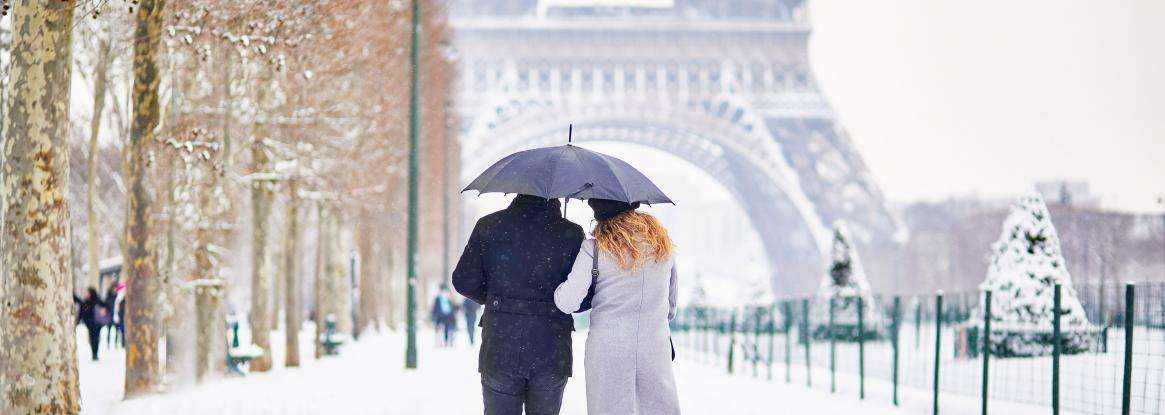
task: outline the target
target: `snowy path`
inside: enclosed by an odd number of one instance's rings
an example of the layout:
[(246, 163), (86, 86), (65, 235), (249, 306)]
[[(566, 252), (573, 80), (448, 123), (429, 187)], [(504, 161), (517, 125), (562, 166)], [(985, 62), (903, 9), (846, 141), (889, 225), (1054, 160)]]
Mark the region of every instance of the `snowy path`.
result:
[[(289, 370), (278, 366), (270, 373), (223, 379), (198, 386), (133, 401), (120, 402), (123, 358), (116, 352), (99, 363), (81, 359), (81, 383), (85, 414), (311, 414), (334, 413), (363, 414), (472, 414), (481, 412), (480, 387), (475, 369), (475, 351), (464, 345), (448, 349), (432, 348), (432, 332), (421, 331), (420, 370), (403, 371), (403, 339), (395, 333), (369, 335), (346, 349), (341, 356), (315, 361), (308, 356), (302, 368)], [(810, 410), (816, 415), (843, 414), (896, 414), (919, 413), (891, 407), (883, 402), (860, 402), (853, 396), (831, 395), (827, 392), (744, 376), (728, 377), (716, 369), (681, 360), (675, 364), (683, 409), (689, 414), (770, 414), (775, 412), (800, 413)], [(585, 415), (585, 386), (579, 372), (567, 386), (563, 415)], [(579, 348), (585, 335), (579, 333)]]

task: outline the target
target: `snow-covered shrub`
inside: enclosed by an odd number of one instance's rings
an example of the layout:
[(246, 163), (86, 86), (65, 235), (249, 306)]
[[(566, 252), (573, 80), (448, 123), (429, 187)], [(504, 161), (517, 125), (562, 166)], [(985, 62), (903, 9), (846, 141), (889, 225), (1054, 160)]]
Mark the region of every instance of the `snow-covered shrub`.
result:
[[(819, 339), (832, 339), (842, 341), (856, 341), (863, 337), (868, 340), (880, 337), (881, 333), (876, 304), (870, 296), (870, 289), (859, 258), (853, 247), (849, 233), (843, 223), (837, 221), (833, 228), (833, 237), (830, 262), (824, 275), (812, 308), (813, 337)], [(863, 309), (863, 328), (859, 333), (859, 298)], [(833, 323), (831, 328), (829, 321), (831, 302), (832, 304)]]
[[(992, 353), (999, 356), (1033, 356), (1051, 354), (1053, 345), (1054, 285), (1061, 284), (1061, 352), (1067, 354), (1089, 351), (1099, 331), (1087, 319), (1083, 308), (1072, 285), (1061, 250), (1059, 238), (1050, 218), (1048, 210), (1041, 196), (1034, 193), (1023, 197), (1013, 206), (1003, 225), (1001, 237), (993, 245), (987, 279), (979, 288), (992, 291), (990, 348)], [(984, 300), (982, 296), (971, 324), (981, 324)]]

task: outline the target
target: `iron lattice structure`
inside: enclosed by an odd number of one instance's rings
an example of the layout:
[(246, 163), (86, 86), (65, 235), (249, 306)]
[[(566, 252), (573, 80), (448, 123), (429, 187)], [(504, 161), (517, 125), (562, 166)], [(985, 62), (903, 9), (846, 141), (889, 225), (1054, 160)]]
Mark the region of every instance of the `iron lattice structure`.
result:
[(861, 246), (883, 246), (892, 242), (901, 228), (811, 74), (807, 53), (810, 31), (803, 0), (633, 0), (624, 2), (563, 0), (454, 0), (450, 5), (461, 77), (458, 109), (464, 123), (461, 134), (464, 183), (501, 156), (526, 148), (562, 144), (567, 123), (573, 123), (575, 141), (624, 141), (663, 150), (689, 161), (724, 185), (741, 204), (759, 235), (771, 265), (773, 286), (780, 295), (811, 291), (824, 269), (832, 221), (845, 220)]

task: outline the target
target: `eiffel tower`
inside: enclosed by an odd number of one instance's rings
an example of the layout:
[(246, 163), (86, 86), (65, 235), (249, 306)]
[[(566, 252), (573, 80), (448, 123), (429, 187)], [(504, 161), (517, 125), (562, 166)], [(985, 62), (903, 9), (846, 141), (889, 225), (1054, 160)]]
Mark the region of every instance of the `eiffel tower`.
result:
[[(810, 31), (805, 0), (453, 0), (449, 6), (460, 73), (458, 111), (464, 122), (461, 132), (463, 172), (471, 176), (509, 152), (538, 146), (561, 145), (564, 125), (574, 123), (574, 140), (626, 142), (656, 148), (685, 159), (715, 178), (739, 201), (761, 239), (771, 270), (773, 287), (778, 296), (812, 291), (822, 274), (833, 221), (845, 220), (861, 248), (888, 250), (901, 228), (816, 82), (809, 65), (807, 49)], [(865, 254), (871, 274), (892, 267), (883, 256)]]

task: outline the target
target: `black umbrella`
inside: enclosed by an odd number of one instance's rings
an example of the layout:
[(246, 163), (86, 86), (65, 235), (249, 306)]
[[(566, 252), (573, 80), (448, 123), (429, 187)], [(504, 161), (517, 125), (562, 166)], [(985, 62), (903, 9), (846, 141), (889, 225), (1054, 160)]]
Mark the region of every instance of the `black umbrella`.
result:
[(489, 167), (462, 191), (477, 190), (482, 193), (517, 193), (547, 198), (606, 199), (622, 201), (630, 203), (639, 202), (648, 204), (665, 203), (674, 203), (643, 174), (629, 164), (615, 157), (568, 144), (563, 146), (532, 149), (511, 154)]

